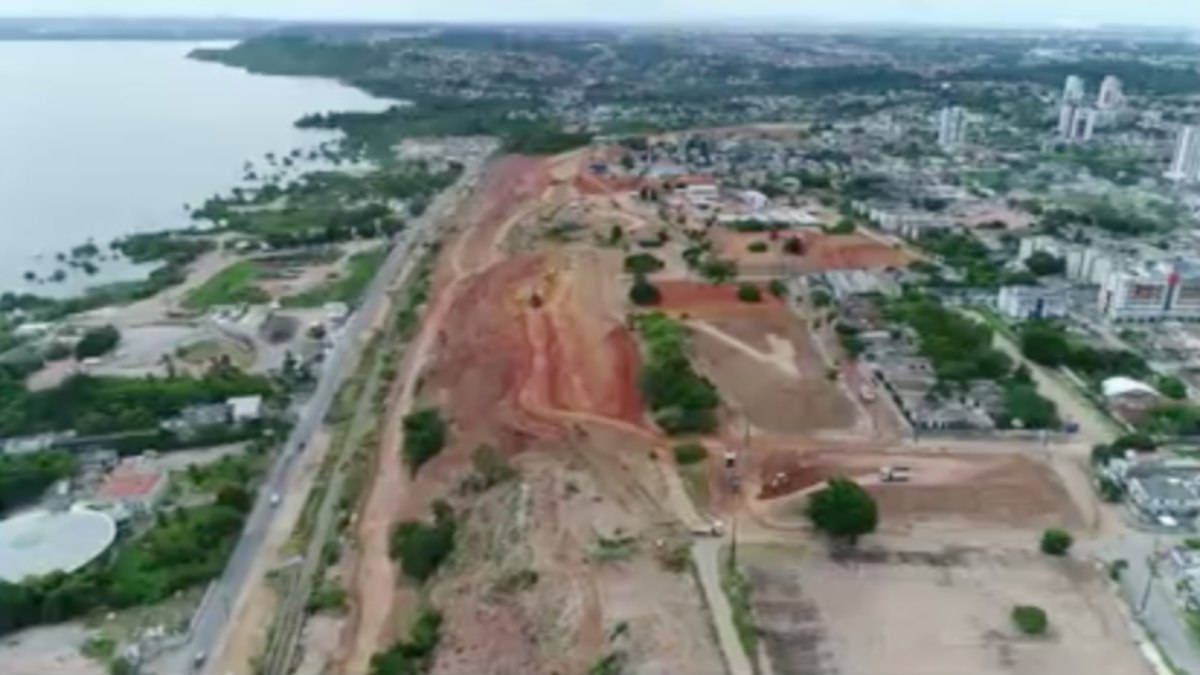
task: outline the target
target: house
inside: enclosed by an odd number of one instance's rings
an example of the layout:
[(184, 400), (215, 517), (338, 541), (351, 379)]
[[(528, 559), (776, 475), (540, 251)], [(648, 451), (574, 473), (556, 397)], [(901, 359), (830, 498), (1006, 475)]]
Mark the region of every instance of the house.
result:
[(134, 511), (149, 512), (160, 503), (167, 493), (168, 479), (165, 473), (156, 469), (142, 457), (126, 459), (118, 465), (106, 476), (97, 493), (97, 501), (102, 504), (115, 505)]
[(1128, 463), (1119, 479), (1123, 483), (1130, 503), (1148, 518), (1161, 522), (1167, 519), (1191, 521), (1200, 515), (1200, 464), (1190, 460), (1149, 460)]
[(232, 421), (236, 424), (241, 424), (249, 422), (257, 421), (262, 418), (263, 396), (250, 396), (234, 397), (227, 400), (226, 404)]

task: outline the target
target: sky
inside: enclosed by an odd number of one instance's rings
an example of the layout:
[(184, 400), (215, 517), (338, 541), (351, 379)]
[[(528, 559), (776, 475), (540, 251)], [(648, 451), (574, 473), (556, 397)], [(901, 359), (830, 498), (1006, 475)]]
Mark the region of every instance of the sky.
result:
[(841, 0), (607, 0), (335, 0), (0, 0), (0, 16), (219, 16), (297, 19), (328, 19), (410, 21), (489, 21), (716, 22), (732, 20), (772, 21), (776, 20), (875, 23), (919, 23), (968, 25), (1083, 27), (1104, 24), (1154, 25), (1200, 29), (1200, 0)]

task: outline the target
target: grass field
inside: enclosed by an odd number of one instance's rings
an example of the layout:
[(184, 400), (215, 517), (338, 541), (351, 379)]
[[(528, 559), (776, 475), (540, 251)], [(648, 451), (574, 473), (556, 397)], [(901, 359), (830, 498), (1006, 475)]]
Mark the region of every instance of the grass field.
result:
[(284, 298), (282, 304), (286, 307), (295, 308), (318, 307), (328, 302), (338, 302), (353, 303), (361, 296), (386, 258), (388, 250), (385, 245), (352, 255), (344, 271), (336, 278), (306, 292)]
[(248, 303), (252, 304), (268, 302), (270, 298), (264, 290), (257, 285), (260, 272), (256, 264), (248, 261), (241, 261), (232, 264), (215, 275), (206, 282), (188, 293), (183, 302), (184, 307), (194, 310), (204, 310), (215, 306)]

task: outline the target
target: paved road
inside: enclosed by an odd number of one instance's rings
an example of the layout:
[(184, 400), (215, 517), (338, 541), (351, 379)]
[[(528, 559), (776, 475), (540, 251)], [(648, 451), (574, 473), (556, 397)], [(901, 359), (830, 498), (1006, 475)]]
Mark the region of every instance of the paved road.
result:
[[(1200, 675), (1200, 648), (1192, 631), (1181, 618), (1181, 609), (1176, 601), (1171, 578), (1156, 552), (1166, 551), (1171, 542), (1169, 537), (1163, 537), (1158, 542), (1153, 534), (1132, 531), (1100, 553), (1108, 560), (1125, 559), (1129, 566), (1122, 574), (1120, 583), (1121, 593), (1140, 622), (1169, 657), (1179, 673)], [(1157, 575), (1153, 572), (1152, 565), (1157, 566)]]
[(285, 490), (297, 457), (322, 425), (342, 384), (348, 376), (347, 361), (354, 352), (362, 348), (367, 330), (381, 308), (388, 288), (421, 244), (428, 240), (429, 231), (444, 211), (452, 193), (457, 194), (474, 182), (480, 168), (479, 164), (466, 167), (458, 185), (443, 193), (423, 217), (410, 222), (410, 227), (398, 235), (388, 256), (365, 293), (360, 307), (349, 319), (326, 356), (315, 391), (303, 408), (297, 421), (270, 470), (247, 520), (241, 536), (222, 575), (214, 584), (193, 619), (190, 639), (179, 655), (162, 671), (162, 675), (184, 675), (205, 670), (194, 663), (198, 654), (211, 655), (221, 643), (237, 600), (247, 582), (254, 561), (260, 553), (277, 512), (270, 503), (271, 495)]

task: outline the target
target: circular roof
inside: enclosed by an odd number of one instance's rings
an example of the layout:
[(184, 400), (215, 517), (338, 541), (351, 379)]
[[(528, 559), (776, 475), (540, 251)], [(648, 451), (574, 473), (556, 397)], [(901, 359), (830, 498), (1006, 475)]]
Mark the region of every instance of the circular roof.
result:
[(108, 515), (84, 508), (76, 508), (69, 511), (54, 512), (43, 510), (23, 512), (0, 522), (0, 580), (16, 583), (29, 576), (40, 576), (57, 571), (72, 572), (92, 561), (106, 550), (116, 538), (116, 525)]

